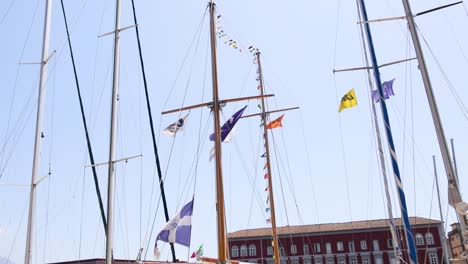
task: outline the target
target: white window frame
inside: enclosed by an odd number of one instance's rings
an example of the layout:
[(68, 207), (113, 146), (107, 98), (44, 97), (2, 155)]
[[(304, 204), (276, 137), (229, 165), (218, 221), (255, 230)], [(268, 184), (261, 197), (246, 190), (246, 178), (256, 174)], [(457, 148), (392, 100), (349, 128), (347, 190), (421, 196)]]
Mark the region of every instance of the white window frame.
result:
[(332, 243), (328, 242), (325, 244), (326, 250), (326, 254), (332, 254), (333, 251), (332, 250), (331, 244)]
[(379, 242), (378, 240), (373, 240), (373, 244), (372, 242), (373, 246), (373, 250), (374, 252), (376, 251), (380, 251)]
[(338, 264), (346, 264), (346, 261), (344, 257), (340, 257), (339, 259), (338, 257)]
[(344, 251), (344, 246), (342, 241), (338, 241), (337, 244), (337, 251)]
[(248, 250), (249, 256), (256, 256), (256, 246), (254, 244), (250, 244), (252, 245), (249, 245)]
[(394, 248), (393, 241), (392, 239), (388, 239), (387, 242), (387, 244), (388, 248), (393, 249)]
[(415, 237), (416, 243), (417, 246), (421, 246), (424, 245), (424, 238), (422, 234), (418, 233), (417, 233)]
[(232, 257), (238, 257), (239, 255), (239, 250), (238, 246), (233, 246), (231, 250)]
[(427, 245), (433, 245), (435, 244), (434, 237), (432, 234), (433, 233), (426, 233), (426, 241)]
[(295, 244), (291, 244), (290, 248), (291, 254), (297, 254), (297, 246)]
[(349, 241), (348, 244), (348, 248), (350, 253), (354, 253), (355, 251), (355, 245), (354, 241)]
[(322, 252), (321, 251), (321, 244), (319, 243), (314, 243), (314, 253)]
[(310, 253), (309, 249), (309, 245), (308, 244), (304, 244), (303, 247), (303, 254), (305, 255), (309, 255)]
[(286, 256), (286, 254), (285, 250), (283, 246), (280, 246), (280, 256)]
[(430, 253), (429, 256), (429, 264), (438, 264), (438, 259), (437, 254), (433, 253)]
[(365, 240), (361, 240), (360, 242), (361, 250), (367, 250), (367, 241)]
[(241, 245), (240, 250), (240, 256), (243, 257), (247, 256), (248, 254), (248, 249), (246, 245)]
[(272, 256), (273, 254), (273, 247), (272, 246), (268, 246), (267, 249), (267, 254), (268, 256)]

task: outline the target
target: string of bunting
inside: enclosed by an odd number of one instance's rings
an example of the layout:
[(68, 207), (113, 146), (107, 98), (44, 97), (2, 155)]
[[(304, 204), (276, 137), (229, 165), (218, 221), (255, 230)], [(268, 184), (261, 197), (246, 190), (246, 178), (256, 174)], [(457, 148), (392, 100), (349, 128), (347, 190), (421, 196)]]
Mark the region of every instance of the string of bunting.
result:
[(223, 40), (224, 43), (230, 47), (242, 53), (243, 52), (242, 45), (241, 45), (224, 31), (224, 27), (222, 24), (222, 17), (223, 16), (219, 15), (217, 17), (217, 27), (216, 25), (217, 34), (218, 38)]

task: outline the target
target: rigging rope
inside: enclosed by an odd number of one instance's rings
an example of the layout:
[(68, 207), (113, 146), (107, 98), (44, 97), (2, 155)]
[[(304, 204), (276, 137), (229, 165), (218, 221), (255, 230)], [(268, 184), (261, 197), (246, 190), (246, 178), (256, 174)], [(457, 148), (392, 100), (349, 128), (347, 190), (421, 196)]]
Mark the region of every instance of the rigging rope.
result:
[[(0, 173), (0, 179), (2, 178), (4, 170), (7, 165), (9, 159), (8, 158), (4, 165), (4, 158), (6, 150), (7, 142), (8, 144), (9, 139), (13, 134), (8, 135), (14, 103), (16, 95), (16, 89), (18, 81), (20, 69), (21, 64), (18, 64), (15, 76), (15, 79), (13, 87), (13, 93), (9, 108), (8, 120), (7, 123), (4, 142), (1, 150), (0, 167), (1, 168)], [(35, 4), (33, 15), (27, 33), (26, 38), (24, 42), (20, 56), (19, 61), (22, 61), (29, 38), (31, 34), (32, 27), (34, 24), (35, 19), (37, 14), (39, 1), (36, 1), (36, 6)], [(21, 118), (24, 112), (22, 111), (19, 118)], [(15, 123), (19, 126), (19, 121)], [(13, 127), (12, 132), (15, 130)]]
[(106, 229), (107, 224), (101, 193), (97, 176), (97, 172), (96, 170), (94, 157), (93, 153), (90, 139), (85, 115), (84, 110), (82, 98), (77, 73), (73, 52), (69, 31), (68, 26), (64, 4), (62, 0), (61, 1), (62, 13), (63, 15), (67, 36), (69, 50), (72, 63), (74, 76), (79, 102), (81, 114), (87, 145), (87, 147), (93, 174), (94, 184), (98, 200), (101, 216), (102, 221), (104, 228), (105, 233), (107, 233), (107, 227)]

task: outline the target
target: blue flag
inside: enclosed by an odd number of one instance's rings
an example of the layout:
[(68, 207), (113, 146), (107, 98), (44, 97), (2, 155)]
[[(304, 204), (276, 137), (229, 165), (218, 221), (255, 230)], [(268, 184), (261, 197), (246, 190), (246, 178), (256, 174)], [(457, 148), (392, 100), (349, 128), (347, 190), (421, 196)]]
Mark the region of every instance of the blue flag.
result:
[[(383, 83), (382, 86), (382, 96), (385, 100), (394, 95), (393, 87), (393, 83), (395, 79), (395, 78), (391, 80)], [(379, 91), (377, 90), (373, 90), (372, 93), (372, 97), (375, 103), (376, 103), (380, 102), (380, 98)]]
[[(245, 106), (245, 107), (236, 112), (221, 128), (221, 140), (223, 143), (228, 136), (237, 122), (241, 117), (243, 113), (247, 106)], [(210, 135), (209, 138), (212, 141), (214, 141), (215, 137), (214, 133)]]

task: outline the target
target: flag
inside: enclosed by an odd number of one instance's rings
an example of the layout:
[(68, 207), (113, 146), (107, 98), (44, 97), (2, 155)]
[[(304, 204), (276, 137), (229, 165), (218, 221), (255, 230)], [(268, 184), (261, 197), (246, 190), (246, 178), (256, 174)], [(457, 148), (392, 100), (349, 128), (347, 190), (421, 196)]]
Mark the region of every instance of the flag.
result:
[(342, 97), (341, 102), (339, 108), (339, 112), (346, 108), (350, 108), (357, 105), (358, 103), (356, 98), (354, 89), (352, 89)]
[(266, 213), (270, 212), (270, 208), (267, 208), (265, 209)]
[(267, 172), (264, 176), (264, 179), (267, 179), (268, 178), (268, 174)]
[(213, 147), (210, 151), (210, 155), (209, 160), (210, 162), (214, 159), (215, 155), (215, 148)]
[(190, 258), (194, 258), (196, 257), (197, 259), (202, 256), (203, 256), (203, 244), (201, 244), (196, 251), (193, 252)]
[(190, 243), (191, 233), (191, 219), (193, 212), (193, 208), (194, 198), (188, 204), (184, 205), (182, 209), (172, 219), (166, 223), (165, 227), (161, 230), (156, 239), (155, 246), (155, 257), (158, 258), (159, 256), (159, 251), (157, 245), (157, 243), (159, 240), (170, 243), (175, 243), (189, 247)]
[(267, 220), (266, 218), (266, 223), (271, 223), (271, 219), (269, 217)]
[(267, 124), (266, 128), (269, 129), (277, 128), (282, 127), (282, 120), (284, 116), (284, 114), (282, 115), (276, 119), (272, 121), (268, 124)]
[(173, 123), (168, 126), (162, 131), (165, 135), (172, 136), (172, 137), (176, 135), (176, 134), (179, 130), (183, 130), (185, 126), (185, 121), (188, 115), (188, 114), (181, 118), (177, 121)]
[[(385, 100), (394, 95), (393, 87), (393, 83), (395, 79), (395, 78), (391, 80), (383, 83), (382, 86), (382, 96)], [(372, 93), (372, 97), (375, 103), (377, 103), (380, 101), (380, 97), (379, 92), (378, 90), (373, 90)]]
[[(236, 112), (221, 128), (221, 141), (224, 142), (226, 138), (230, 133), (233, 128), (242, 115), (247, 106), (245, 106), (245, 107)], [(214, 141), (215, 137), (214, 133), (210, 135), (209, 138), (212, 141)]]

